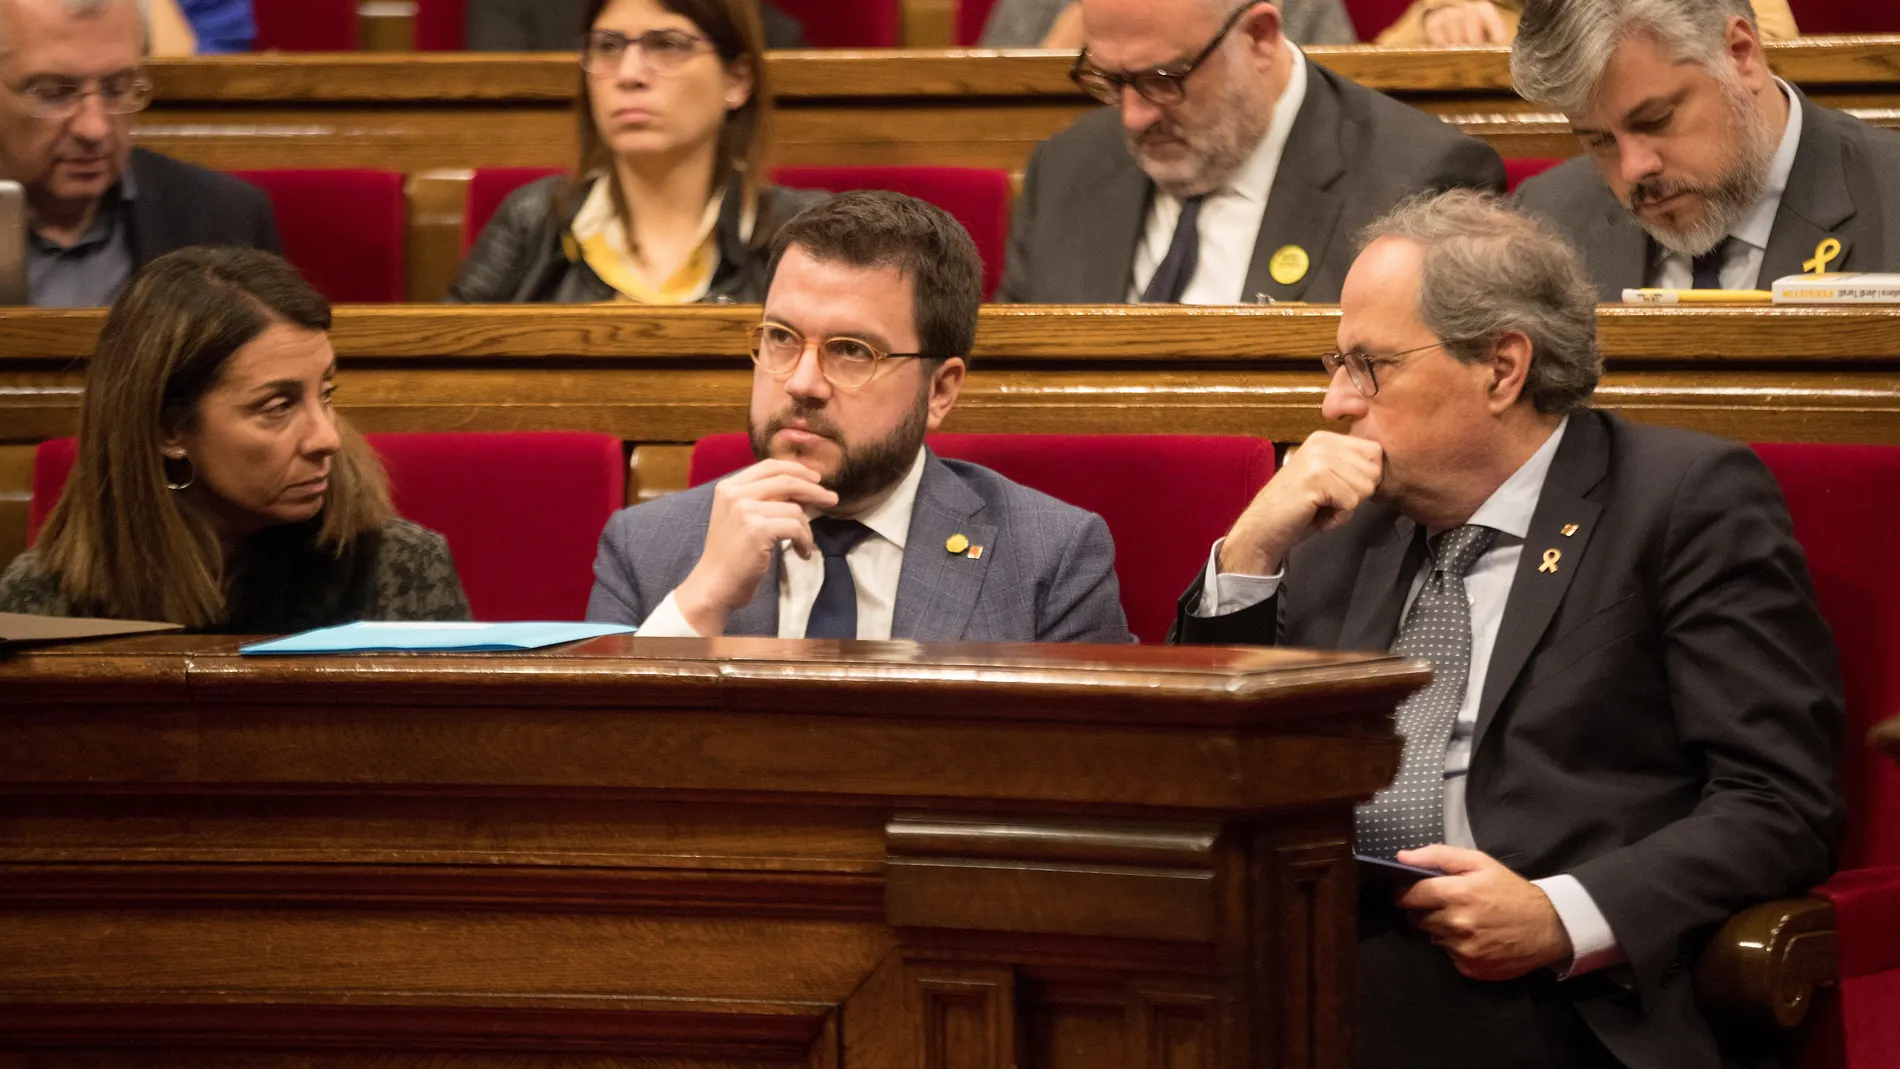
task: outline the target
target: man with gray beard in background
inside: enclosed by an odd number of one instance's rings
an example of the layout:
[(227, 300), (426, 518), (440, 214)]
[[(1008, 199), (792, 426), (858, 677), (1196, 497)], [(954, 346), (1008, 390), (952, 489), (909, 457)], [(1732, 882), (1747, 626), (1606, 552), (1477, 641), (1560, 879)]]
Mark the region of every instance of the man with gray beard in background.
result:
[(1085, 45), (1070, 73), (1079, 86), (1110, 107), (1087, 116), (1036, 149), (1015, 206), (1008, 264), (997, 300), (1024, 303), (1135, 303), (1236, 304), (1268, 301), (1336, 301), (1354, 253), (1353, 234), (1411, 194), (1457, 187), (1502, 191), (1505, 173), (1495, 150), (1436, 119), (1312, 64), (1283, 33), (1281, 11), (1267, 0), (1080, 0)]
[(1749, 0), (1529, 0), (1512, 51), (1513, 80), (1521, 96), (1566, 113), (1586, 154), (1524, 184), (1517, 196), (1522, 207), (1548, 217), (1582, 249), (1602, 300), (1619, 301), (1625, 288), (1767, 289), (1777, 278), (1814, 269), (1862, 272), (1900, 270), (1900, 135), (1815, 104), (1770, 71)]

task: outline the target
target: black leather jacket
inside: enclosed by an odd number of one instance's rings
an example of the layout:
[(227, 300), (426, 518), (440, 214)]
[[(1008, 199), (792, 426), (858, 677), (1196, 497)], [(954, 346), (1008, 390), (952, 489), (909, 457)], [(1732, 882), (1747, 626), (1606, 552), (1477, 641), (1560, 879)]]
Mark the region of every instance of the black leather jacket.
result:
[[(577, 198), (569, 211), (560, 211), (559, 195), (568, 179), (557, 175), (530, 184), (510, 194), (481, 233), (450, 292), (449, 301), (465, 303), (588, 303), (614, 300), (617, 293), (584, 262), (568, 260), (562, 240), (585, 197)], [(759, 212), (750, 244), (739, 236), (743, 198), (741, 177), (732, 175), (715, 229), (721, 257), (704, 302), (753, 303), (762, 302), (771, 237), (789, 218), (827, 196), (824, 192), (765, 187), (761, 192)]]

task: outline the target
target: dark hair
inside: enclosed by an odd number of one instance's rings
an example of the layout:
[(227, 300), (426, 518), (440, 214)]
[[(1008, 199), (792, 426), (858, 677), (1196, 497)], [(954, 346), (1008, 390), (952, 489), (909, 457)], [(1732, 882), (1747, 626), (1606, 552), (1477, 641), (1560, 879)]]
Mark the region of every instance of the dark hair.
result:
[(794, 245), (815, 259), (862, 267), (891, 266), (912, 282), (914, 321), (922, 351), (938, 358), (967, 357), (973, 349), (982, 297), (980, 256), (967, 230), (951, 215), (935, 205), (892, 191), (860, 190), (837, 194), (803, 211), (781, 228), (774, 240), (765, 282), (768, 292), (785, 252)]
[[(655, 0), (664, 10), (690, 20), (709, 41), (723, 64), (744, 63), (753, 83), (747, 103), (729, 112), (720, 135), (719, 156), (727, 168), (714, 176), (715, 189), (722, 187), (731, 170), (743, 174), (746, 204), (761, 215), (765, 148), (769, 139), (773, 102), (764, 59), (764, 34), (756, 0)], [(603, 171), (611, 181), (614, 175), (612, 154), (594, 123), (589, 76), (581, 71), (578, 104), (578, 167), (566, 194), (569, 207), (577, 207), (589, 186), (589, 175)], [(579, 31), (583, 40), (611, 0), (587, 0)], [(615, 180), (612, 187), (615, 205), (623, 219), (630, 219), (623, 193)], [(754, 229), (754, 241), (761, 244), (771, 228), (763, 224)]]
[[(268, 252), (233, 247), (184, 249), (160, 257), (141, 269), (112, 308), (88, 367), (80, 420), (78, 460), (42, 532), (39, 547), (70, 602), (93, 614), (205, 626), (224, 618), (224, 555), (208, 516), (185, 495), (168, 491), (161, 442), (195, 423), (202, 398), (216, 386), (232, 356), (275, 324), (326, 332), (331, 324), (330, 306), (287, 262)], [(316, 544), (340, 556), (361, 536), (393, 516), (383, 469), (365, 442), (337, 417), (340, 451), (334, 456)]]

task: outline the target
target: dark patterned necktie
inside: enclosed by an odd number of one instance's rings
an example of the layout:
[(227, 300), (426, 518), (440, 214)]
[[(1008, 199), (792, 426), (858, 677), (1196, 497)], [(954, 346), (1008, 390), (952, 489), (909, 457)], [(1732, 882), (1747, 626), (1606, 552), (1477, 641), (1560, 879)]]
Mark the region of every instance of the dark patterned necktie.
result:
[(1717, 244), (1714, 248), (1692, 259), (1693, 289), (1724, 289), (1720, 275), (1728, 250), (1735, 239), (1727, 238)]
[(857, 639), (857, 606), (855, 586), (847, 560), (847, 553), (871, 531), (858, 521), (819, 516), (810, 522), (814, 541), (823, 558), (824, 578), (809, 615), (805, 634), (807, 638)]
[(1198, 261), (1198, 215), (1206, 196), (1193, 196), (1182, 200), (1181, 212), (1168, 250), (1142, 294), (1141, 303), (1179, 303), (1194, 275)]
[(1442, 841), (1446, 753), (1453, 726), (1466, 695), (1472, 644), (1471, 612), (1464, 576), (1492, 543), (1497, 532), (1487, 527), (1468, 525), (1440, 533), (1431, 539), (1432, 571), (1414, 601), (1391, 652), (1432, 662), (1434, 681), (1407, 699), (1397, 710), (1398, 731), (1405, 737), (1401, 768), (1393, 784), (1356, 810), (1357, 847), (1359, 853), (1389, 858), (1401, 850), (1413, 849)]

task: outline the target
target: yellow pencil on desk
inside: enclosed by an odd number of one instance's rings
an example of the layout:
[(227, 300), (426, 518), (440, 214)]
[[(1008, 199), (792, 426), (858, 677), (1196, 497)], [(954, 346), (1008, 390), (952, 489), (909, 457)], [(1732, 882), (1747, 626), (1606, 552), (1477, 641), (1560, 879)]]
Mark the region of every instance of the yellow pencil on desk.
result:
[(1678, 289), (1641, 289), (1629, 288), (1623, 290), (1622, 299), (1625, 304), (1650, 305), (1766, 305), (1773, 303), (1773, 293), (1763, 290)]

